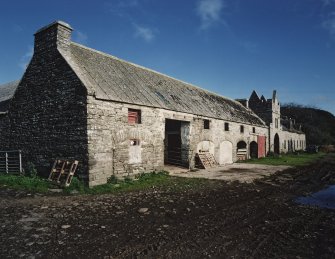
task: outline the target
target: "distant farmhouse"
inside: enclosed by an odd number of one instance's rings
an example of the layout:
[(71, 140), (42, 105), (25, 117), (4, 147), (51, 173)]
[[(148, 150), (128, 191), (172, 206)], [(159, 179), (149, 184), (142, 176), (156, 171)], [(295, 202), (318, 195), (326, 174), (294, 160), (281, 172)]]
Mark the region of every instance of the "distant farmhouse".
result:
[(33, 162), (39, 170), (50, 170), (52, 161), (57, 158), (76, 159), (80, 161), (80, 175), (87, 180), (90, 186), (106, 183), (107, 179), (113, 175), (120, 177), (161, 168), (168, 164), (190, 167), (194, 167), (197, 153), (206, 152), (213, 155), (218, 164), (222, 165), (232, 163), (240, 159), (256, 158), (263, 157), (270, 152), (278, 153), (305, 149), (305, 134), (296, 128), (292, 121), (281, 123), (280, 106), (275, 90), (272, 99), (267, 100), (253, 92), (249, 100), (232, 100), (151, 70), (119, 59), (112, 56), (78, 44), (71, 41), (72, 28), (64, 22), (57, 21), (37, 31), (35, 35), (34, 54), (21, 80), (0, 86), (0, 150), (22, 150), (23, 162)]

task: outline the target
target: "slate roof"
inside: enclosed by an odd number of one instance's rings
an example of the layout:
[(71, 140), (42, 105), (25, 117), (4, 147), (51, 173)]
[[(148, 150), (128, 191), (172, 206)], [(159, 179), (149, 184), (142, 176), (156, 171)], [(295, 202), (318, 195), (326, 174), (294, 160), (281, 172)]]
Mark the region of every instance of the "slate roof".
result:
[(17, 88), (20, 81), (18, 79), (17, 81), (13, 81), (5, 84), (0, 85), (0, 113), (8, 111), (8, 109), (9, 103), (15, 92), (15, 91)]
[(213, 93), (138, 65), (130, 63), (99, 51), (72, 42), (70, 48), (70, 55), (66, 53), (64, 56), (72, 68), (85, 85), (98, 99), (115, 101), (125, 103), (129, 103), (164, 109), (231, 121), (265, 126), (264, 122), (255, 114), (251, 110), (246, 108), (238, 102)]

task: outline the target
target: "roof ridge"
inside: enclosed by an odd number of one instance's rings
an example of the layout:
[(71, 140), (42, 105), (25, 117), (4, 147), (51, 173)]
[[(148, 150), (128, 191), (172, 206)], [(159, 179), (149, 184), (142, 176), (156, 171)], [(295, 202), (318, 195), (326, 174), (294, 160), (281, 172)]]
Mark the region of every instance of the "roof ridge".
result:
[(107, 53), (91, 48), (75, 42), (71, 41), (71, 44), (73, 44), (77, 46), (97, 53), (105, 56), (111, 58), (118, 60), (118, 61), (126, 63), (132, 65), (150, 72), (152, 72), (165, 77), (172, 79), (200, 90), (207, 93), (218, 96), (225, 99), (233, 102), (243, 107), (247, 110), (249, 110), (241, 104), (235, 100), (222, 95), (208, 90), (192, 84), (181, 80), (162, 73), (152, 69), (136, 64), (132, 62), (128, 61), (122, 59)]

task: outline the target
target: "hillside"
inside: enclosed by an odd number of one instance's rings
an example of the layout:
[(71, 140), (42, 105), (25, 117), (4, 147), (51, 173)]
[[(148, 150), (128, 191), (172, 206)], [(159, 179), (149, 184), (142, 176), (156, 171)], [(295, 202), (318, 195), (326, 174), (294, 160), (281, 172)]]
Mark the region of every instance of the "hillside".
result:
[(320, 109), (308, 107), (303, 106), (295, 104), (284, 104), (281, 108), (281, 115), (286, 116), (290, 118), (295, 119), (297, 124), (302, 124), (302, 129), (306, 134), (307, 144), (323, 145), (330, 144), (335, 144), (335, 116), (329, 112)]

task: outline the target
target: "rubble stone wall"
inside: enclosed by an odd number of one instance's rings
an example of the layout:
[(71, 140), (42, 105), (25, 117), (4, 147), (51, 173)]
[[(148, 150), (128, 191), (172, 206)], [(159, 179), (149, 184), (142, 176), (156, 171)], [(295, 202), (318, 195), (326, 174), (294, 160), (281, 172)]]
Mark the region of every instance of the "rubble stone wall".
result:
[(22, 150), (24, 164), (28, 162), (32, 162), (42, 174), (47, 174), (51, 168), (53, 160), (58, 158), (75, 159), (79, 160), (79, 174), (84, 177), (87, 170), (87, 154), (86, 90), (56, 48), (45, 52), (35, 53), (24, 75), (12, 100), (9, 112), (10, 135), (9, 136), (11, 149), (18, 149)]
[(9, 128), (8, 114), (0, 114), (0, 151), (7, 151), (8, 149), (8, 131), (9, 133), (8, 126)]
[[(232, 145), (233, 160), (236, 161), (236, 151), (237, 143), (242, 140), (247, 143), (247, 149), (252, 141), (257, 142), (257, 135), (267, 136), (268, 132), (268, 127), (255, 127), (255, 133), (252, 133), (254, 126), (235, 122), (229, 122), (229, 131), (224, 131), (224, 124), (226, 121), (156, 108), (147, 107), (131, 104), (120, 103), (96, 99), (94, 96), (88, 96), (87, 107), (88, 115), (87, 119), (89, 163), (89, 182), (90, 186), (106, 183), (108, 179), (113, 175), (120, 177), (130, 176), (144, 172), (148, 172), (161, 169), (164, 165), (165, 120), (169, 119), (189, 122), (188, 140), (183, 141), (189, 144), (190, 151), (189, 156), (191, 167), (194, 166), (194, 158), (197, 151), (198, 144), (203, 141), (208, 141), (214, 144), (214, 156), (218, 159), (220, 155), (220, 144), (224, 141), (230, 141)], [(128, 109), (137, 109), (141, 111), (141, 124), (128, 124)], [(134, 154), (130, 142), (134, 139), (139, 140), (140, 146), (140, 162), (134, 164), (131, 155)], [(204, 119), (210, 120), (210, 129), (204, 129)], [(244, 133), (240, 133), (240, 125), (244, 125)]]

